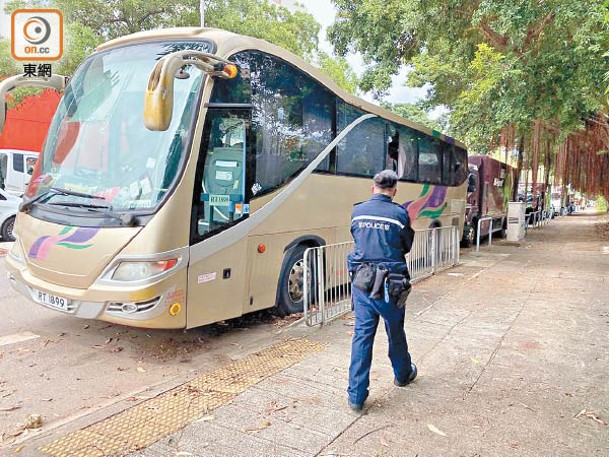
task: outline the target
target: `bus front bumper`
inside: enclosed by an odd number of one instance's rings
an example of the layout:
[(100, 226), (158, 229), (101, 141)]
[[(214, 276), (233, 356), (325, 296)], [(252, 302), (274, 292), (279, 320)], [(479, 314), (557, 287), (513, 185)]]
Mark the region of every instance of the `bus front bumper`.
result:
[(12, 288), (30, 300), (42, 306), (83, 319), (95, 319), (135, 327), (175, 329), (186, 327), (186, 319), (184, 286), (180, 287), (181, 283), (185, 281), (185, 270), (181, 279), (181, 272), (156, 284), (136, 289), (120, 290), (94, 284), (88, 289), (74, 289), (50, 283), (34, 276), (25, 268), (6, 256), (7, 278)]

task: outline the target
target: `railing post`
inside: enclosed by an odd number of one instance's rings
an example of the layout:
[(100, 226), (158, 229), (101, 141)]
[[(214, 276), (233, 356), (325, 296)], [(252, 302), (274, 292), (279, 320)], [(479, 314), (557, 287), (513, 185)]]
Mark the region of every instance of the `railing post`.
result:
[(489, 236), (489, 249), (492, 245), (492, 241), (493, 227), (493, 219), (490, 219)]
[(431, 270), (433, 274), (435, 272), (436, 262), (436, 254), (437, 238), (436, 240), (437, 232), (437, 228), (434, 227), (432, 230), (432, 234), (431, 259)]
[(325, 287), (325, 269), (323, 251), (322, 252), (323, 246), (317, 248), (317, 290), (318, 306), (319, 310), (318, 312), (321, 317), (321, 322), (319, 323), (323, 326), (325, 318), (325, 295), (324, 291)]

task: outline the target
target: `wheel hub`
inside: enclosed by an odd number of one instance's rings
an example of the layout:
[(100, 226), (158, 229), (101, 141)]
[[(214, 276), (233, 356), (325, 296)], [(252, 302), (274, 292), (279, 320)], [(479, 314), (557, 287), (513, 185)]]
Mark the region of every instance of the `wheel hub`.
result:
[(302, 301), (304, 293), (303, 287), (304, 279), (304, 261), (301, 259), (295, 263), (290, 270), (288, 278), (288, 283), (287, 285), (289, 298), (294, 302)]

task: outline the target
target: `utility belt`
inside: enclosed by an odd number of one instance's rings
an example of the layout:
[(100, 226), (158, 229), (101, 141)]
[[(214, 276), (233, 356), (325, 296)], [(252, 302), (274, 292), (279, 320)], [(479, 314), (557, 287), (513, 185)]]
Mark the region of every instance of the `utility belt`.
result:
[(369, 293), (369, 297), (373, 299), (383, 299), (387, 302), (399, 307), (404, 307), (412, 286), (407, 276), (401, 273), (391, 273), (383, 263), (378, 264), (362, 263), (356, 269), (351, 285), (365, 292)]

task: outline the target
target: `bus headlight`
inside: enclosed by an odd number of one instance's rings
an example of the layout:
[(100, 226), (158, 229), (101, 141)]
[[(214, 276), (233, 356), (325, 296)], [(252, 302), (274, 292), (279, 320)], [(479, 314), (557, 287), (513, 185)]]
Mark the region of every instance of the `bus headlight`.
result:
[(18, 240), (15, 240), (8, 254), (10, 258), (21, 265), (25, 264), (23, 257), (23, 256)]
[(170, 270), (178, 264), (178, 259), (173, 259), (158, 261), (132, 262), (121, 262), (114, 272), (112, 279), (119, 281), (136, 281), (150, 278)]

